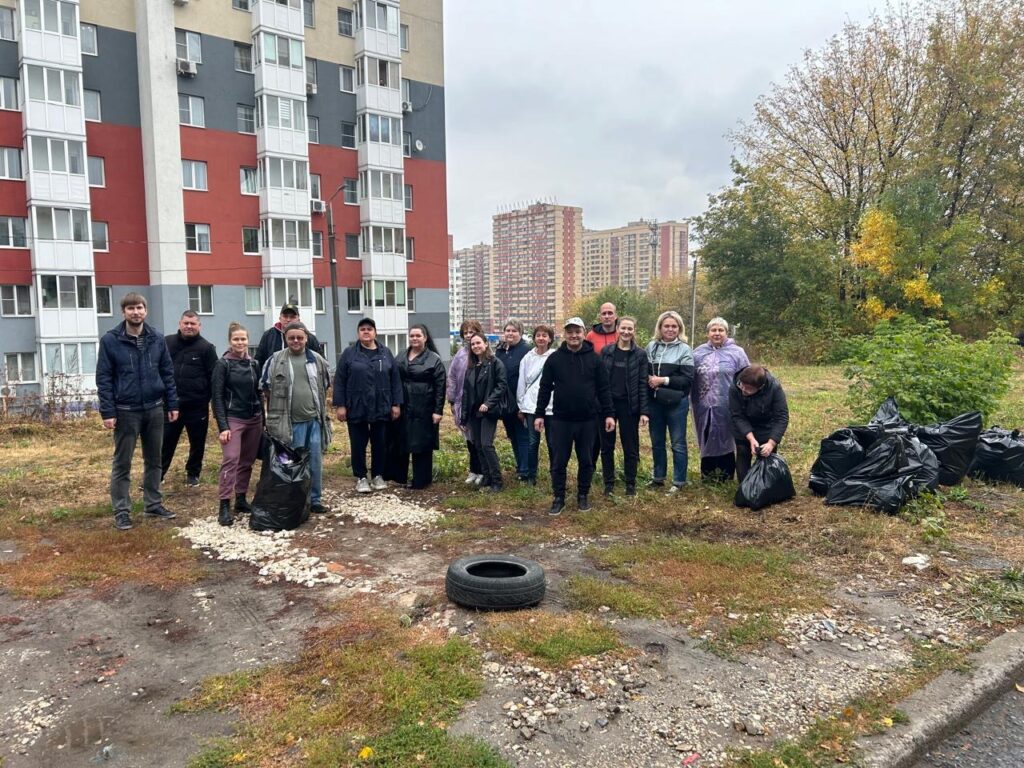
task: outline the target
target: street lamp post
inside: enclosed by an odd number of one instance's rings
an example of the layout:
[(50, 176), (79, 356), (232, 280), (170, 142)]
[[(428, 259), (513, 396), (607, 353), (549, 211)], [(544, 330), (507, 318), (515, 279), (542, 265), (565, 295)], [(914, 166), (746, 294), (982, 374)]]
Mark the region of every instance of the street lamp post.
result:
[(333, 200), (344, 187), (344, 183), (332, 194), (327, 203), (327, 213), (329, 260), (330, 276), (332, 295), (332, 321), (337, 354), (340, 354), (342, 343), (340, 325), (340, 309), (338, 293), (337, 263), (335, 238), (336, 236), (333, 217)]

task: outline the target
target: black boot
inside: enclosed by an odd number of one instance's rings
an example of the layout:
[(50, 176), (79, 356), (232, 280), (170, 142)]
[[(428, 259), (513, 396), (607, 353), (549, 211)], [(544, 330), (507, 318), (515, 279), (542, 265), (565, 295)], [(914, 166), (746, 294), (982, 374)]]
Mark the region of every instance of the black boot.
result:
[(246, 500), (245, 493), (235, 494), (235, 502), (234, 509), (236, 513), (243, 514), (247, 514), (251, 513), (252, 509), (250, 505)]
[(578, 494), (577, 499), (577, 507), (579, 511), (588, 511), (592, 508), (589, 502), (588, 495), (586, 494)]
[(561, 515), (565, 505), (563, 498), (555, 497), (548, 512), (548, 516), (557, 516)]
[(218, 517), (218, 521), (221, 526), (229, 526), (233, 525), (234, 519), (231, 512), (231, 504), (229, 499), (222, 499), (220, 502)]

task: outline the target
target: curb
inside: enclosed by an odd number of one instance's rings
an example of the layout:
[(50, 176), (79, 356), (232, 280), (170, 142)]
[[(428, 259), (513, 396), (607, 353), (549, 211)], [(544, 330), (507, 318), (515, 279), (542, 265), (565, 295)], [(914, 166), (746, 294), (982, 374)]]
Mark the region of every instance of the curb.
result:
[(975, 668), (969, 676), (947, 671), (896, 705), (909, 717), (909, 725), (895, 727), (882, 734), (860, 737), (856, 742), (863, 752), (859, 763), (866, 768), (908, 768), (920, 760), (926, 752), (944, 738), (957, 731), (976, 716), (1024, 675), (1024, 633), (1011, 630), (998, 637), (968, 659)]

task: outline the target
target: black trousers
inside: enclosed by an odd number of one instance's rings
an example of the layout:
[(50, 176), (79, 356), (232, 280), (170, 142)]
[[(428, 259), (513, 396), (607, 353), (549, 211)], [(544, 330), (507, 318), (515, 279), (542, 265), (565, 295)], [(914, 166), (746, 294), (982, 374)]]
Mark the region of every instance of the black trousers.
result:
[(719, 456), (701, 457), (701, 470), (702, 478), (709, 480), (719, 479), (720, 480), (728, 480), (732, 478), (736, 468), (736, 456), (733, 452)]
[(552, 418), (550, 424), (552, 452), (552, 465), (551, 472), (553, 497), (565, 499), (567, 470), (568, 462), (574, 448), (578, 466), (577, 477), (577, 494), (582, 495), (589, 493), (593, 472), (593, 446), (596, 439), (596, 422), (593, 420), (574, 422)]
[(467, 440), (466, 444), (469, 457), (469, 473), (474, 474), (482, 475), (484, 474), (482, 465), (479, 454), (472, 442)]
[[(749, 471), (752, 464), (752, 459), (749, 442), (736, 443), (736, 453), (735, 451), (737, 481), (741, 483)], [(777, 445), (772, 453), (777, 451)]]
[(201, 473), (209, 424), (209, 409), (207, 407), (201, 410), (180, 410), (178, 420), (164, 423), (161, 454), (162, 478), (166, 476), (173, 459), (182, 431), (186, 431), (189, 444), (189, 452), (186, 464), (186, 475), (198, 477)]
[(369, 444), (371, 451), (371, 477), (383, 476), (385, 469), (387, 445), (387, 421), (376, 421), (372, 422), (347, 423), (350, 445), (353, 474), (357, 478), (367, 477), (366, 449)]
[(626, 486), (635, 486), (639, 460), (639, 414), (632, 414), (627, 401), (615, 401), (613, 405), (616, 422), (616, 430), (609, 432), (603, 430), (603, 419), (600, 434), (602, 471), (605, 487), (613, 487), (615, 480), (615, 455), (616, 431), (620, 435), (624, 457), (624, 477)]
[(408, 481), (410, 460), (412, 467), (412, 473), (411, 488), (416, 489), (425, 488), (431, 484), (433, 475), (433, 450), (419, 453), (404, 453), (397, 455), (389, 468), (391, 475), (390, 479), (405, 485)]
[(469, 424), (473, 447), (476, 452), (482, 468), (483, 482), (484, 486), (502, 486), (502, 477), (500, 465), (494, 443), (498, 419), (484, 416), (480, 417), (474, 416)]

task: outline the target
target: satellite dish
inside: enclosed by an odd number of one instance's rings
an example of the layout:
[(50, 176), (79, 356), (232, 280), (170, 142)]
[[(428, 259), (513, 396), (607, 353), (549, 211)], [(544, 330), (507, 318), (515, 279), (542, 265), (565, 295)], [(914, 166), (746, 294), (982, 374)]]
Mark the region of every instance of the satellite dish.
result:
[(414, 143), (414, 149), (418, 152), (422, 152), (424, 148), (424, 144), (422, 140), (416, 139)]

